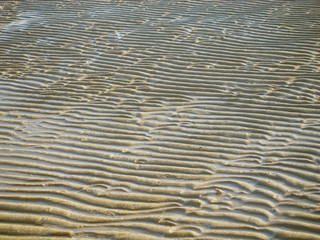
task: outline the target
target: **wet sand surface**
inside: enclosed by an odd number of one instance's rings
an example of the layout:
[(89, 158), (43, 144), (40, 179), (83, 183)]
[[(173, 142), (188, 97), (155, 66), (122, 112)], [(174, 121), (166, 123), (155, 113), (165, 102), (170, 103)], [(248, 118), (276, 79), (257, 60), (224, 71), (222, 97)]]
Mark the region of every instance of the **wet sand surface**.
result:
[(0, 1), (0, 239), (7, 239), (162, 239), (320, 239), (320, 149), (320, 2), (316, 0), (276, 1), (178, 1), (78, 1), (26, 1)]

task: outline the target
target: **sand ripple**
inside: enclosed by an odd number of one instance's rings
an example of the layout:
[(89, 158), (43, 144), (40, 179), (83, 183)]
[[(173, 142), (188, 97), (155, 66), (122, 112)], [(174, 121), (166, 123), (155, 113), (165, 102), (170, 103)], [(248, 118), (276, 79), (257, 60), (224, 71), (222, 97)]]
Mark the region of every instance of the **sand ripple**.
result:
[(57, 1), (26, 1), (0, 1), (0, 20), (0, 235), (0, 239), (62, 239), (66, 238), (139, 239), (181, 238), (187, 239), (320, 239), (320, 157), (320, 35), (319, 0), (295, 1), (152, 1)]

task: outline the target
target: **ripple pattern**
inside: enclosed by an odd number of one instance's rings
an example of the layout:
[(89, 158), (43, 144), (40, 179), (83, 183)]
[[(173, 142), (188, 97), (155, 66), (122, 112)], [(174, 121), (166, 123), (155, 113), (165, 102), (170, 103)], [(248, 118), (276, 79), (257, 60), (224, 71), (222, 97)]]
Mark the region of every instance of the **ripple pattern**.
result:
[(318, 0), (273, 1), (223, 0), (184, 1), (180, 0), (152, 0), (124, 1), (120, 0), (10, 1), (0, 1), (0, 239), (165, 239), (320, 239), (320, 5)]

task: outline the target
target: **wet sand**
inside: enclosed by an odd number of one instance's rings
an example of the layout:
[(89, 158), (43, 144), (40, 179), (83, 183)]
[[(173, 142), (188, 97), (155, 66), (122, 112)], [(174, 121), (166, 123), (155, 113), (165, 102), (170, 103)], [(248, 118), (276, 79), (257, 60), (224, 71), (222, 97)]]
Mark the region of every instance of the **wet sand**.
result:
[(86, 1), (35, 1), (0, 1), (0, 239), (164, 239), (320, 239), (320, 44), (320, 4), (318, 0), (272, 1), (205, 1)]

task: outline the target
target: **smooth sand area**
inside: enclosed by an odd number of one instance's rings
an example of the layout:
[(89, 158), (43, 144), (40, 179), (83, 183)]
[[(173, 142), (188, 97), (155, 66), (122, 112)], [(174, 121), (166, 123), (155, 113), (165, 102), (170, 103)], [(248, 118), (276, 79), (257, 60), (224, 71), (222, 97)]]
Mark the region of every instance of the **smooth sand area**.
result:
[(190, 0), (111, 0), (34, 0), (12, 1), (0, 0), (0, 239), (187, 239), (280, 239), (307, 240), (320, 239), (320, 2), (316, 0)]

